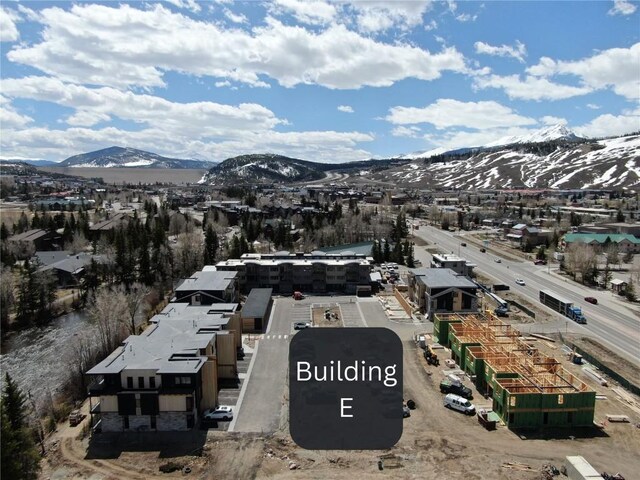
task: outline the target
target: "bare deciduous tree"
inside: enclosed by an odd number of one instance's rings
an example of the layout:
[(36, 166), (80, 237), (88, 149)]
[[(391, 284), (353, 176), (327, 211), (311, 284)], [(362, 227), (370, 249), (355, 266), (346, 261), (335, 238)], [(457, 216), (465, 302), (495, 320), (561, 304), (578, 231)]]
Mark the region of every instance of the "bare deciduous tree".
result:
[(128, 290), (123, 286), (118, 287), (119, 293), (124, 296), (128, 313), (128, 326), (129, 332), (133, 335), (138, 334), (139, 326), (143, 323), (142, 318), (148, 309), (149, 307), (146, 298), (148, 291), (143, 284), (136, 282), (130, 286)]
[(87, 311), (91, 320), (95, 326), (101, 353), (107, 355), (114, 350), (117, 345), (123, 340), (126, 333), (126, 322), (129, 317), (129, 313), (126, 299), (123, 293), (117, 289), (112, 290), (104, 286), (97, 290), (95, 294), (90, 299)]
[(575, 280), (578, 274), (580, 277), (580, 281), (584, 283), (591, 271), (597, 268), (597, 255), (595, 250), (592, 246), (582, 243), (572, 243), (566, 248), (565, 255), (565, 267), (572, 275)]
[(73, 254), (81, 253), (85, 251), (89, 245), (88, 241), (82, 232), (76, 232), (73, 236), (72, 240), (65, 245), (65, 248)]
[(203, 237), (201, 232), (192, 232), (179, 235), (178, 243), (174, 250), (174, 265), (175, 273), (178, 278), (186, 277), (192, 274), (193, 272), (201, 269), (203, 265)]

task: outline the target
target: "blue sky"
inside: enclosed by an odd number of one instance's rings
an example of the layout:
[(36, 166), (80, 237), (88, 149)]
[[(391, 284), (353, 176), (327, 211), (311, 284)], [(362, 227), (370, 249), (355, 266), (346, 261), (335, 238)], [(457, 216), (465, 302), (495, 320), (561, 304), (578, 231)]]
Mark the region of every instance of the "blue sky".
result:
[(169, 156), (220, 161), (239, 154), (271, 152), (325, 163), (389, 157), (416, 151), (481, 145), (506, 136), (522, 134), (560, 123), (584, 136), (597, 137), (640, 131), (640, 3), (630, 1), (552, 2), (490, 2), (372, 1), (338, 2), (287, 0), (259, 2), (172, 0), (168, 2), (2, 2), (0, 9), (0, 157), (61, 160), (71, 155), (116, 145), (138, 148)]

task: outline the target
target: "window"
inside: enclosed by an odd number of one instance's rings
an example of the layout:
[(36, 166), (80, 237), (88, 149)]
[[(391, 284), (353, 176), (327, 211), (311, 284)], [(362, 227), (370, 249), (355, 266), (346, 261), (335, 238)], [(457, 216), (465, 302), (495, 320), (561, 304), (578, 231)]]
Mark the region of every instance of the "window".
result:
[(132, 387), (133, 389), (133, 377), (127, 377), (127, 388), (131, 389)]
[(144, 377), (138, 377), (138, 388), (143, 389), (144, 387)]
[(187, 412), (191, 412), (193, 409), (193, 397), (189, 396), (190, 397), (186, 397), (186, 410)]
[(149, 387), (152, 388), (152, 389), (156, 387), (155, 382), (156, 378), (152, 376), (153, 377), (149, 377)]
[(178, 385), (191, 385), (191, 377), (185, 376), (181, 377), (175, 377), (175, 384)]
[(558, 397), (558, 404), (561, 405), (564, 403), (563, 395), (561, 394), (559, 394)]
[(129, 428), (129, 416), (123, 416), (123, 428), (124, 430), (128, 430)]
[(511, 395), (509, 404), (511, 407), (515, 407), (516, 405), (516, 397)]
[(154, 430), (157, 428), (156, 423), (156, 417), (155, 415), (151, 415), (150, 418), (150, 427), (153, 431)]

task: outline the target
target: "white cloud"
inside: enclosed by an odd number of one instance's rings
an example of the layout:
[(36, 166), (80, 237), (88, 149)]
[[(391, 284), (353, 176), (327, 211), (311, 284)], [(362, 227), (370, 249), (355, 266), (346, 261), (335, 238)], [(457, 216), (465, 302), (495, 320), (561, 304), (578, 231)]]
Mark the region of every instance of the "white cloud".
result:
[(640, 42), (628, 48), (614, 48), (602, 51), (590, 57), (575, 61), (557, 61), (547, 57), (542, 57), (537, 65), (528, 68), (527, 72), (533, 75), (548, 77), (556, 75), (573, 75), (578, 77), (586, 87), (593, 89), (611, 88), (615, 93), (631, 100), (640, 100), (640, 75), (638, 75), (638, 58), (640, 58)]
[(278, 153), (294, 157), (329, 163), (367, 159), (372, 157), (370, 152), (356, 147), (359, 143), (373, 141), (372, 135), (355, 132), (318, 131), (298, 132), (282, 132), (268, 131), (247, 133), (240, 137), (214, 141), (204, 138), (189, 138), (152, 128), (135, 131), (127, 131), (112, 127), (94, 130), (87, 128), (72, 128), (55, 130), (39, 127), (3, 131), (3, 135), (0, 141), (3, 156), (7, 158), (47, 158), (55, 160), (61, 160), (75, 154), (107, 147), (114, 144), (114, 139), (118, 139), (118, 144), (178, 158), (202, 158), (220, 161), (236, 155), (260, 152)]
[(419, 138), (420, 130), (418, 127), (412, 126), (407, 127), (403, 126), (395, 126), (391, 131), (391, 135), (396, 137)]
[(528, 75), (522, 80), (518, 74), (507, 76), (491, 75), (474, 77), (473, 85), (475, 89), (483, 89), (492, 88), (503, 89), (510, 99), (533, 100), (559, 100), (587, 94), (593, 91), (593, 88), (586, 86), (579, 87), (560, 84), (552, 82), (547, 79)]
[(169, 3), (177, 7), (182, 9), (186, 9), (196, 13), (200, 12), (201, 8), (199, 4), (194, 0), (165, 0)]
[(383, 43), (348, 30), (344, 25), (332, 25), (319, 33), (297, 26), (288, 26), (268, 17), (264, 25), (247, 32), (236, 28), (228, 29), (218, 24), (194, 20), (157, 4), (144, 11), (127, 5), (111, 6), (81, 4), (72, 6), (69, 11), (54, 7), (41, 10), (40, 15), (45, 26), (40, 43), (16, 46), (6, 55), (10, 61), (31, 66), (68, 82), (115, 86), (121, 88), (133, 86), (150, 87), (166, 86), (162, 76), (167, 70), (199, 76), (209, 76), (241, 82), (254, 86), (269, 86), (259, 77), (267, 76), (277, 80), (282, 86), (291, 87), (300, 84), (315, 84), (335, 89), (355, 89), (365, 86), (387, 86), (406, 78), (433, 80), (440, 77), (443, 71), (466, 72), (464, 56), (451, 46), (435, 54), (406, 43)]
[(504, 45), (498, 46), (493, 46), (483, 42), (479, 41), (474, 44), (476, 53), (505, 57), (511, 57), (516, 59), (523, 63), (525, 62), (525, 58), (527, 54), (525, 45), (517, 40), (515, 46)]
[[(277, 118), (271, 111), (258, 104), (240, 104), (236, 106), (207, 102), (177, 103), (156, 96), (117, 90), (109, 87), (93, 88), (64, 83), (57, 79), (45, 77), (28, 77), (19, 79), (3, 79), (0, 87), (5, 97), (1, 97), (0, 111), (3, 133), (0, 139), (0, 146), (5, 156), (33, 157), (62, 159), (74, 154), (108, 146), (118, 139), (118, 143), (172, 156), (188, 158), (195, 156), (221, 160), (241, 153), (274, 152), (320, 161), (355, 160), (371, 157), (370, 153), (357, 147), (360, 143), (372, 141), (373, 137), (368, 133), (327, 131), (281, 132), (274, 130), (277, 126), (287, 124), (286, 120)], [(76, 110), (66, 121), (72, 128), (54, 130), (44, 127), (24, 128), (32, 119), (16, 114), (9, 101), (14, 98), (27, 99), (53, 103)], [(137, 123), (141, 129), (129, 131), (111, 126), (97, 129), (83, 128), (116, 118)]]
[(638, 7), (631, 2), (626, 0), (614, 0), (614, 5), (608, 12), (609, 15), (629, 15), (633, 14)]
[(430, 22), (424, 25), (424, 27), (425, 31), (429, 31), (434, 30), (438, 28), (438, 24), (435, 20), (431, 20)]
[(0, 42), (16, 42), (19, 38), (19, 32), (15, 23), (21, 19), (18, 13), (11, 9), (4, 8), (0, 8)]
[(354, 111), (352, 107), (347, 105), (339, 105), (337, 108), (337, 110), (345, 113), (353, 113)]
[(477, 21), (478, 15), (473, 15), (466, 13), (464, 14), (460, 14), (455, 17), (459, 22), (473, 22)]
[(561, 117), (549, 116), (544, 116), (540, 118), (541, 123), (545, 125), (553, 126), (554, 125), (565, 125), (568, 123), (566, 119)]
[(587, 105), (586, 103), (586, 107), (590, 109), (595, 110), (600, 109), (601, 107), (600, 105), (588, 103)]
[(257, 131), (270, 129), (284, 122), (276, 117), (270, 110), (260, 105), (246, 103), (234, 106), (208, 102), (176, 103), (157, 96), (137, 94), (108, 87), (92, 88), (65, 83), (57, 79), (46, 77), (27, 77), (18, 79), (3, 79), (1, 85), (3, 94), (10, 98), (24, 98), (54, 103), (66, 107), (76, 109), (77, 113), (70, 118), (70, 124), (88, 126), (112, 116), (176, 133), (208, 135), (221, 135), (241, 131)]
[(107, 114), (93, 111), (79, 110), (74, 114), (67, 118), (66, 122), (68, 125), (82, 127), (90, 127), (102, 122), (110, 121), (111, 117)]
[(10, 103), (10, 100), (3, 96), (0, 96), (0, 127), (4, 130), (14, 128), (19, 128), (23, 127), (29, 123), (33, 122), (33, 120), (30, 116), (23, 115), (17, 112)]
[(583, 125), (573, 129), (579, 135), (590, 137), (600, 137), (620, 135), (633, 132), (640, 131), (640, 107), (633, 110), (625, 111), (620, 115), (605, 114), (597, 117)]
[(434, 103), (423, 108), (397, 106), (390, 109), (386, 120), (396, 125), (405, 125), (427, 123), (433, 124), (438, 130), (451, 127), (464, 127), (482, 130), (500, 127), (529, 125), (537, 123), (534, 119), (519, 115), (511, 109), (494, 101), (464, 102), (453, 99), (439, 99)]
[(230, 82), (226, 80), (224, 81), (219, 81), (214, 83), (214, 86), (218, 88), (226, 87), (231, 86), (231, 82)]
[(230, 21), (234, 23), (239, 24), (247, 23), (248, 21), (245, 15), (242, 14), (238, 14), (233, 12), (227, 8), (225, 8), (223, 12), (226, 18), (230, 20)]
[(465, 22), (474, 21), (478, 18), (478, 14), (474, 15), (467, 13), (458, 14), (457, 11), (458, 6), (456, 1), (452, 0), (448, 0), (447, 3), (448, 7), (448, 11), (454, 16), (454, 18), (460, 22)]
[(422, 24), (423, 15), (432, 7), (432, 0), (410, 0), (408, 1), (355, 1), (350, 4), (351, 8), (355, 11), (356, 17), (355, 21), (359, 30), (363, 32), (371, 33), (382, 32), (393, 28), (397, 28), (401, 30), (408, 30)]
[(337, 15), (337, 11), (334, 5), (323, 1), (283, 0), (276, 0), (269, 6), (275, 15), (281, 12), (286, 12), (291, 14), (300, 22), (312, 25), (324, 25), (332, 22)]

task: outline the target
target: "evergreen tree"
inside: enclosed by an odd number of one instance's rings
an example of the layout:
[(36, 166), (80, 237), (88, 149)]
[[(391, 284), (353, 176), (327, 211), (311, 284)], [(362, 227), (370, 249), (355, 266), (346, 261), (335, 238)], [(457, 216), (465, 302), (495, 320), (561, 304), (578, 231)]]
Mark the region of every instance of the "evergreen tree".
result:
[(8, 374), (6, 374), (2, 396), (0, 403), (1, 417), (1, 477), (14, 480), (28, 480), (36, 478), (40, 467), (39, 462), (40, 458), (34, 440), (33, 432), (26, 426), (26, 398)]
[(635, 287), (632, 280), (630, 279), (626, 287), (625, 291), (625, 295), (627, 299), (631, 302), (635, 302), (636, 298)]
[(383, 261), (387, 262), (390, 261), (391, 255), (390, 247), (389, 242), (387, 239), (385, 242), (383, 256)]
[(206, 230), (205, 234), (204, 257), (204, 265), (211, 265), (215, 264), (218, 247), (219, 247), (217, 234), (213, 228), (213, 227), (210, 223)]
[(408, 250), (406, 262), (406, 266), (409, 268), (415, 268), (414, 252), (414, 248), (412, 243), (411, 242), (408, 246)]
[(4, 222), (3, 221), (0, 227), (0, 241), (4, 241), (5, 240), (10, 236), (9, 231)]
[(152, 285), (154, 280), (149, 255), (149, 239), (146, 230), (142, 230), (142, 233), (140, 241), (140, 247), (138, 253), (138, 280), (145, 285)]

